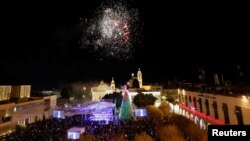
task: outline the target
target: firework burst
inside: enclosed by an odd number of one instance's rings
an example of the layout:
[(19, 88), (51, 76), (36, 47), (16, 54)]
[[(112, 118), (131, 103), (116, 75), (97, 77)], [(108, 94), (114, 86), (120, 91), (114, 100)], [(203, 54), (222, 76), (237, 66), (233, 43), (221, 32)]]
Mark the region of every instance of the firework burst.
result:
[(126, 5), (116, 2), (110, 2), (107, 4), (103, 4), (95, 13), (94, 18), (90, 19), (86, 19), (80, 23), (83, 35), (81, 42), (81, 47), (89, 50), (98, 54), (103, 58), (104, 57), (122, 59), (128, 59), (133, 56), (133, 52), (137, 43), (140, 31), (138, 27), (139, 24), (138, 11), (137, 9), (130, 8)]

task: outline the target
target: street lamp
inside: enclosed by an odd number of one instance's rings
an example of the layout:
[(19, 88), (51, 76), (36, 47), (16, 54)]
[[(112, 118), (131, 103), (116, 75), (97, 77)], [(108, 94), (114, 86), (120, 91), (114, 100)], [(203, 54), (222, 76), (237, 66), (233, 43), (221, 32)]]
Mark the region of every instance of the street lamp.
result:
[(83, 88), (84, 93), (85, 93), (86, 87), (84, 85)]
[(81, 97), (85, 98), (86, 96), (85, 97), (86, 92), (85, 94), (86, 88), (87, 87), (83, 86), (83, 96)]

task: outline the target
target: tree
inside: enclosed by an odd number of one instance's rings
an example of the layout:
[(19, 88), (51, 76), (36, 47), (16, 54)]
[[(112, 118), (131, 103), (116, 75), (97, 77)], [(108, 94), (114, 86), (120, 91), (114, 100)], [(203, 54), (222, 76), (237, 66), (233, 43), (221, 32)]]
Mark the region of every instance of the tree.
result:
[(83, 95), (83, 99), (86, 101), (91, 101), (92, 100), (92, 96), (91, 93), (84, 93)]
[(80, 141), (93, 141), (93, 138), (91, 134), (87, 134), (84, 133), (82, 136), (81, 134)]
[(159, 129), (158, 132), (158, 136), (160, 141), (185, 141), (184, 137), (183, 136), (176, 126), (174, 125), (167, 125), (169, 126), (164, 126)]
[(132, 117), (132, 109), (129, 99), (128, 95), (128, 91), (125, 87), (125, 92), (123, 98), (120, 110), (119, 117), (120, 120), (130, 120)]
[(63, 98), (70, 98), (72, 95), (71, 88), (68, 86), (64, 86), (61, 92), (62, 99)]
[(109, 100), (116, 104), (116, 108), (120, 108), (121, 106), (122, 101), (123, 97), (121, 92), (117, 93), (119, 92), (115, 92), (111, 94), (107, 94), (101, 99)]
[(159, 107), (159, 108), (163, 114), (164, 117), (171, 115), (170, 109), (171, 110), (169, 105), (166, 101), (162, 101), (160, 106)]
[(62, 98), (67, 98), (74, 97), (74, 99), (83, 99), (83, 95), (85, 100), (89, 100), (91, 99), (91, 95), (85, 92), (85, 90), (83, 90), (81, 85), (77, 83), (70, 83), (72, 84), (65, 85), (62, 90), (61, 94)]
[(174, 103), (175, 101), (173, 96), (167, 96), (167, 99), (166, 100), (171, 103)]
[(152, 95), (153, 94), (147, 94), (139, 93), (134, 97), (133, 102), (136, 106), (141, 108), (144, 107), (148, 106), (149, 105), (154, 105), (154, 104), (157, 99), (157, 98)]
[(120, 133), (122, 134), (115, 135), (111, 140), (118, 141), (126, 141), (126, 139), (124, 133)]
[(140, 134), (136, 134), (134, 141), (153, 141), (152, 137), (147, 134), (144, 132)]
[(206, 140), (207, 132), (203, 130), (202, 130), (195, 124), (190, 120), (180, 115), (177, 115), (173, 114), (170, 118), (169, 120), (175, 125), (176, 125), (177, 128), (183, 133), (184, 137), (188, 138), (193, 141), (204, 141)]
[(148, 116), (150, 118), (151, 118), (156, 126), (161, 126), (162, 122), (163, 115), (161, 111), (157, 107), (153, 106), (149, 105), (151, 106), (147, 106)]
[(207, 139), (203, 138), (207, 136), (207, 134), (205, 134), (205, 132), (198, 127), (200, 126), (198, 126), (193, 123), (189, 123), (183, 132), (185, 133), (183, 134), (191, 140), (194, 141), (204, 141)]

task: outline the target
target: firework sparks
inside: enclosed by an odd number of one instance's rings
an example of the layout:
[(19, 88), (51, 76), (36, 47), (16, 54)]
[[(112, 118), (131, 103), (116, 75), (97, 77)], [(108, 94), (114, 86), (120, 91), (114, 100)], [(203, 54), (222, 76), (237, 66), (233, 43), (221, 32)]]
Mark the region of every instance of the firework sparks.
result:
[(126, 44), (129, 38), (129, 30), (127, 22), (131, 19), (128, 18), (130, 17), (127, 12), (123, 13), (120, 13), (125, 10), (120, 10), (112, 9), (109, 8), (105, 10), (99, 24), (99, 26), (103, 40), (103, 42), (107, 41), (109, 42), (108, 38), (109, 39), (110, 39), (114, 42), (118, 42), (121, 44)]
[(95, 13), (97, 13), (95, 18), (91, 20), (87, 20), (83, 23), (81, 23), (83, 30), (82, 47), (87, 48), (99, 53), (101, 56), (108, 57), (114, 57), (122, 59), (130, 58), (132, 54), (133, 46), (137, 39), (139, 31), (137, 27), (138, 17), (138, 11), (135, 9), (128, 9), (127, 7), (120, 4), (115, 4), (112, 6), (108, 5), (102, 6), (100, 10)]

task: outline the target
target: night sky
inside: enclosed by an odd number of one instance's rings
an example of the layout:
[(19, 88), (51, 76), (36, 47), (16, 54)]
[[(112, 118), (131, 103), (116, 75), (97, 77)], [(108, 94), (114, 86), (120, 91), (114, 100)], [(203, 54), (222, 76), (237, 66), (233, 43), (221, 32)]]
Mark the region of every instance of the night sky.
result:
[(84, 19), (95, 16), (95, 10), (102, 4), (101, 0), (96, 1), (63, 3), (18, 3), (6, 5), (6, 10), (1, 18), (3, 24), (1, 33), (2, 37), (0, 56), (0, 84), (23, 84), (42, 85), (46, 86), (78, 81), (98, 81), (102, 79), (109, 82), (113, 76), (117, 82), (124, 83), (130, 76), (132, 72), (135, 74), (140, 67), (143, 73), (143, 77), (146, 82), (163, 82), (176, 79), (198, 82), (198, 70), (202, 65), (205, 70), (208, 79), (212, 79), (212, 73), (224, 73), (225, 79), (232, 80), (238, 80), (238, 74), (237, 65), (240, 64), (240, 69), (244, 72), (244, 76), (249, 80), (248, 73), (250, 68), (248, 50), (249, 44), (248, 40), (249, 28), (249, 23), (245, 9), (232, 4), (228, 5), (210, 4), (174, 3), (156, 2), (143, 2), (133, 0), (127, 1), (130, 6), (138, 9), (139, 18), (142, 25), (140, 28), (141, 37), (133, 51), (132, 58), (126, 60), (107, 57), (101, 57), (97, 54), (81, 48), (79, 43), (82, 34), (79, 29), (80, 18)]

